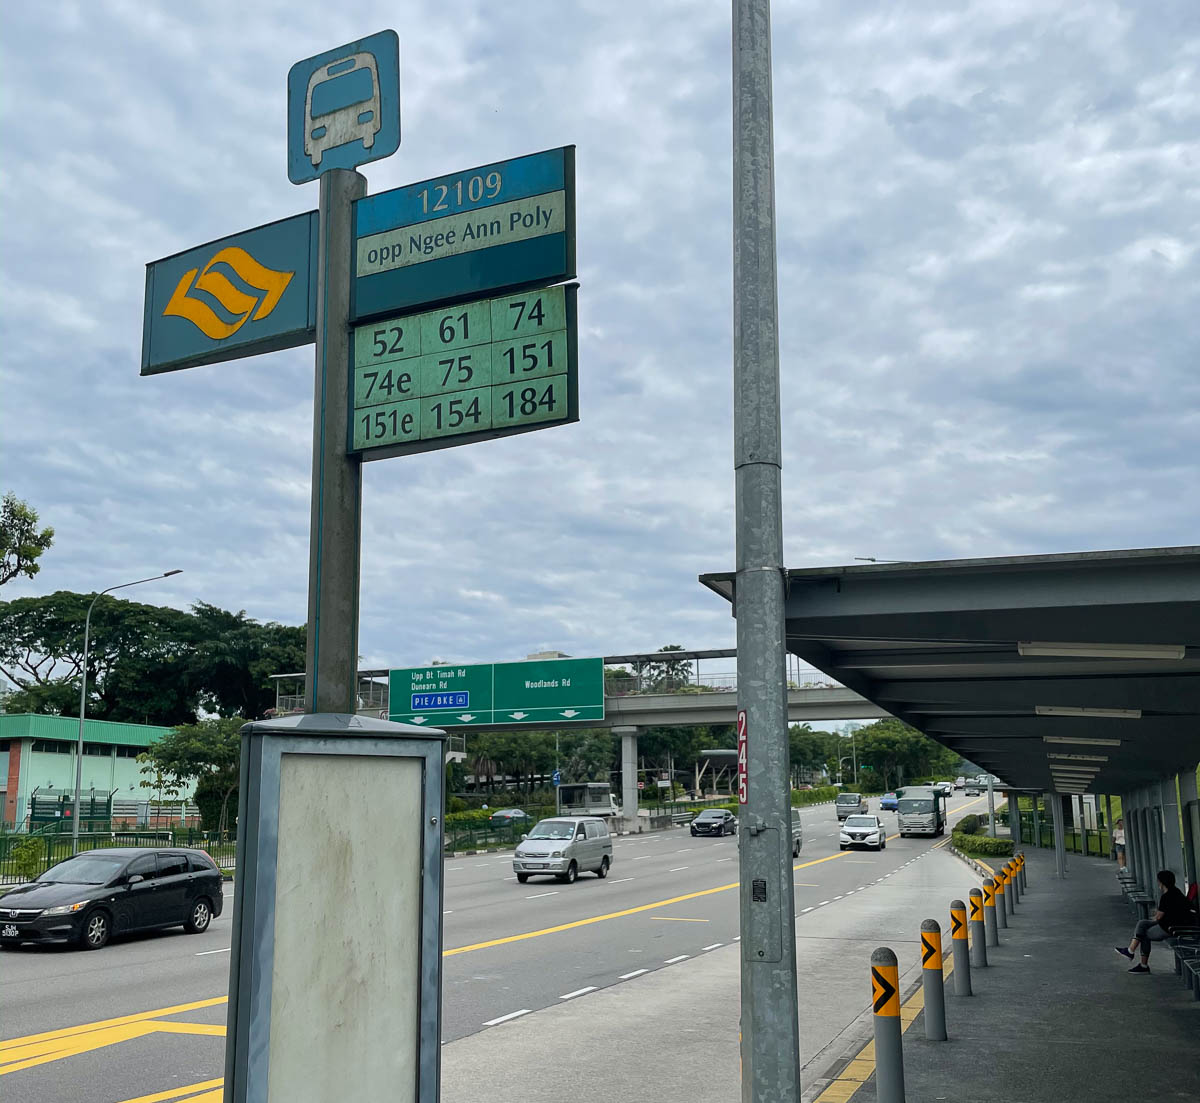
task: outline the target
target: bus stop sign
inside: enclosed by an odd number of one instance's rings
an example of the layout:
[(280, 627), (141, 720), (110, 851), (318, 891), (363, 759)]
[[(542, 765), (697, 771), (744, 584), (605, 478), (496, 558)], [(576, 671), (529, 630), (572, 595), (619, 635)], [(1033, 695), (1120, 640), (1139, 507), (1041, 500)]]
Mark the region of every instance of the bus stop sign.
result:
[(399, 43), (395, 31), (386, 30), (296, 63), (288, 73), (288, 177), (295, 184), (311, 182), (330, 169), (348, 169), (395, 154), (400, 142)]

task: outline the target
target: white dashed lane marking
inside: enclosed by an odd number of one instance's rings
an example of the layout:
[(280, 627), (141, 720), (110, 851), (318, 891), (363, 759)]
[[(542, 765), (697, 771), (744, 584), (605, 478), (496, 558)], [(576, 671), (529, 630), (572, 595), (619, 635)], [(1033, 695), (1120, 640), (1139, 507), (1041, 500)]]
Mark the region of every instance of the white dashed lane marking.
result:
[(483, 1026), (493, 1026), (516, 1018), (531, 1012), (531, 1009), (522, 1009), (484, 1022)]

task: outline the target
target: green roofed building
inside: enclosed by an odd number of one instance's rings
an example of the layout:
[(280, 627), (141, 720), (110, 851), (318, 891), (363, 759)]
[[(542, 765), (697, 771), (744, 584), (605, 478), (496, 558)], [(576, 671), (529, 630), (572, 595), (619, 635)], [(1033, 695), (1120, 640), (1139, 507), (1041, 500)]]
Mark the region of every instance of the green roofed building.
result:
[[(75, 765), (79, 723), (77, 718), (27, 713), (0, 715), (0, 818), (19, 829), (27, 826), (36, 796), (42, 809), (58, 804), (69, 808), (75, 785)], [(85, 807), (91, 799), (106, 803), (111, 796), (113, 820), (137, 820), (147, 803), (161, 795), (140, 785), (145, 778), (136, 757), (170, 729), (165, 727), (87, 719), (85, 723), (82, 780), (82, 797)], [(174, 800), (191, 797), (190, 790)]]

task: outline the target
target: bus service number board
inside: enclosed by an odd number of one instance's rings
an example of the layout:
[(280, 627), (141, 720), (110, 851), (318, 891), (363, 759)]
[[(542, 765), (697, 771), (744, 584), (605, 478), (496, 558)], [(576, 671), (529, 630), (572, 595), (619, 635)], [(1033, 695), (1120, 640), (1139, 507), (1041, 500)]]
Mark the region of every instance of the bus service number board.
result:
[(353, 382), (348, 451), (368, 460), (433, 450), (578, 421), (576, 285), (543, 288), (376, 321), (353, 329)]

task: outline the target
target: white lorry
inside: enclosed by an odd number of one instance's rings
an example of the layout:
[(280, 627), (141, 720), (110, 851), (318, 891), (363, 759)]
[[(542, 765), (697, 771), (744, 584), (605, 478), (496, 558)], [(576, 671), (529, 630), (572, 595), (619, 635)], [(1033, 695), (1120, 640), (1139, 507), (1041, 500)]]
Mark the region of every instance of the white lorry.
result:
[(610, 783), (589, 783), (562, 784), (558, 785), (558, 814), (574, 816), (599, 816), (607, 818), (618, 818), (621, 814), (620, 806), (612, 792)]
[(897, 791), (897, 812), (899, 831), (902, 838), (914, 835), (940, 836), (944, 833), (946, 822), (945, 794), (932, 786), (908, 786)]

